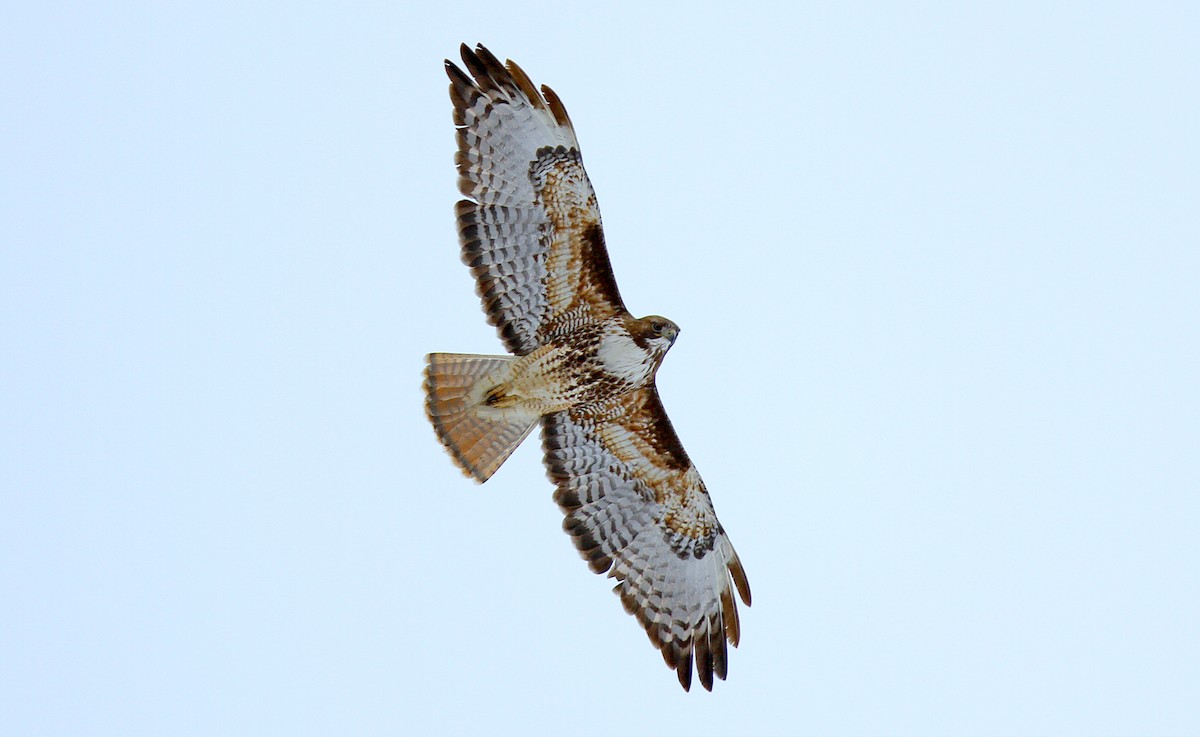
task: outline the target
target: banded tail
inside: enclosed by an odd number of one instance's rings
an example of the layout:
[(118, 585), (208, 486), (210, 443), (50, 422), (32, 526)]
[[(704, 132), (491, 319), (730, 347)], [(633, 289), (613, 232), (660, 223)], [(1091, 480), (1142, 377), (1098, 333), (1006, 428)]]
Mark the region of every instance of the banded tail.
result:
[(531, 431), (541, 417), (539, 413), (517, 406), (500, 406), (492, 393), (504, 369), (515, 357), (433, 353), (428, 355), (425, 372), (426, 412), (439, 439), (460, 469), (481, 484), (491, 477)]

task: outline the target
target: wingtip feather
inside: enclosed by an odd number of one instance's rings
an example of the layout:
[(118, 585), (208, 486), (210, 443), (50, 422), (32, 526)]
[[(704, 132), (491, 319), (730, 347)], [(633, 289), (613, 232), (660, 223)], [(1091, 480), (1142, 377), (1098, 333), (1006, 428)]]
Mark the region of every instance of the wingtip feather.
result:
[(558, 124), (569, 129), (574, 129), (564, 105), (558, 95), (547, 85), (542, 85), (541, 90), (552, 114)]
[(751, 606), (751, 592), (747, 577), (740, 561), (735, 552), (730, 559), (727, 565), (729, 571), (741, 599), (746, 606)]

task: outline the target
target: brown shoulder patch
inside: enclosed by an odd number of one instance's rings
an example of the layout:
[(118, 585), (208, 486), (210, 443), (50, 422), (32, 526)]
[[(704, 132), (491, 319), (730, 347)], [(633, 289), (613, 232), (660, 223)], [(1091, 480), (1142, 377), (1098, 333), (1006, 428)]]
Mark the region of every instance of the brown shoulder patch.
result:
[(557, 287), (552, 286), (551, 306), (558, 312), (566, 312), (582, 303), (589, 305), (597, 316), (601, 317), (624, 311), (606, 247), (598, 206), (578, 150), (559, 145), (543, 147), (537, 151), (536, 160), (530, 164), (529, 175), (535, 192), (553, 227), (547, 272), (558, 281)]
[(645, 443), (654, 460), (673, 470), (685, 471), (691, 466), (691, 462), (672, 426), (655, 387), (651, 386), (639, 392), (643, 394), (640, 406), (630, 408), (630, 412), (619, 422)]

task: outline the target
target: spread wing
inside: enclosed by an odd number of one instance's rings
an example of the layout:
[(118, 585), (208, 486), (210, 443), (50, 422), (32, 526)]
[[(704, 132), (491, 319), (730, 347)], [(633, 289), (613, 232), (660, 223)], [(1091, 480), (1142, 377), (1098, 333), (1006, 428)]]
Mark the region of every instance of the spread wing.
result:
[(564, 526), (593, 570), (619, 580), (614, 589), (628, 612), (636, 617), (686, 690), (690, 687), (693, 663), (705, 688), (711, 690), (714, 674), (724, 680), (727, 672), (727, 642), (737, 645), (739, 637), (738, 613), (731, 589), (735, 586), (744, 604), (750, 605), (750, 589), (738, 556), (720, 525), (703, 482), (678, 441), (653, 385), (633, 394), (601, 418), (571, 409), (543, 418), (543, 443), (548, 474), (558, 487), (554, 497), (566, 515)]
[(470, 76), (450, 61), (446, 62), (458, 139), (459, 188), (470, 200), (459, 201), (456, 208), (463, 260), (472, 270), (488, 321), (495, 326), (509, 351), (525, 356), (541, 343), (548, 325), (566, 314), (599, 320), (624, 311), (605, 248), (601, 220), (594, 193), (583, 166), (573, 127), (559, 99), (547, 86), (538, 91), (528, 77), (513, 61), (503, 64), (481, 45), (474, 51), (462, 45), (461, 56)]

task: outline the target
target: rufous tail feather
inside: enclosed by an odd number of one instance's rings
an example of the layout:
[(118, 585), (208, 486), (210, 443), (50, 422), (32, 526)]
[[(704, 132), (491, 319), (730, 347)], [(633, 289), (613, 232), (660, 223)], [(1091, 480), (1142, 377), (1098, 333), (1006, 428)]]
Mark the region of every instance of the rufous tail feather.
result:
[(516, 359), (510, 356), (495, 356), (434, 353), (428, 355), (425, 373), (426, 412), (439, 439), (462, 471), (480, 483), (491, 477), (531, 431), (541, 417), (538, 413), (515, 406), (497, 406), (494, 394), (489, 394), (497, 377), (502, 376), (507, 364)]

